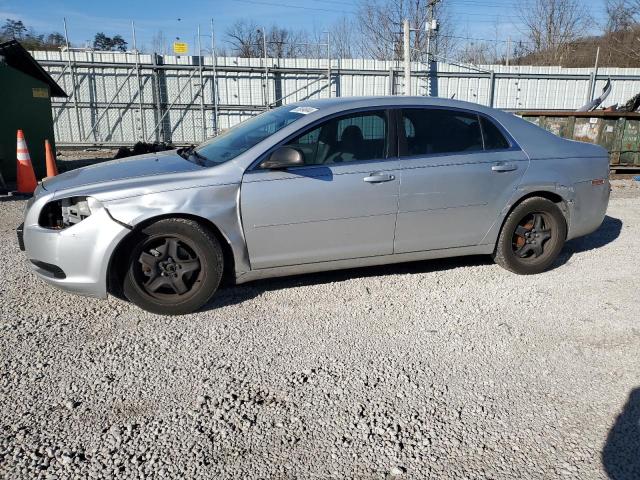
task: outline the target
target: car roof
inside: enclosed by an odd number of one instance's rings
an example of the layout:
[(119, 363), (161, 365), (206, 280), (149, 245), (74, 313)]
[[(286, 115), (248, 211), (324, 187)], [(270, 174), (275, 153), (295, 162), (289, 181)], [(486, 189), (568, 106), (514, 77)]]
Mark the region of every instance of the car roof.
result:
[(399, 106), (433, 106), (468, 109), (478, 111), (494, 111), (490, 108), (479, 104), (457, 100), (435, 97), (413, 96), (396, 96), (369, 96), (328, 98), (307, 100), (293, 103), (296, 106), (307, 106), (322, 109), (328, 109), (335, 110), (351, 108), (373, 107), (378, 106), (382, 107)]

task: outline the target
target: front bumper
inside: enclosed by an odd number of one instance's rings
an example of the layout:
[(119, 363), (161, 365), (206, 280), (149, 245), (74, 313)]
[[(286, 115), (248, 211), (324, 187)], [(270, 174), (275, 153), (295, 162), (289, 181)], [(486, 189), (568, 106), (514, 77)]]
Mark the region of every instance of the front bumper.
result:
[(76, 225), (62, 230), (54, 230), (40, 227), (37, 222), (37, 212), (27, 211), (23, 233), (25, 252), (32, 270), (44, 281), (66, 291), (78, 294), (103, 298), (107, 297), (107, 277), (109, 262), (116, 247), (130, 230), (113, 220), (103, 207)]

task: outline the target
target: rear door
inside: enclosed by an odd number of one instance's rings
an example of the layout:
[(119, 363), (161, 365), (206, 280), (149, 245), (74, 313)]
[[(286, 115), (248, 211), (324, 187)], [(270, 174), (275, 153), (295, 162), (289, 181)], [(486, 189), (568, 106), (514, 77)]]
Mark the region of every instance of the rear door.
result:
[(398, 114), (402, 171), (395, 245), (396, 253), (476, 245), (480, 243), (513, 193), (528, 165), (528, 158), (509, 136), (489, 118), (470, 111), (438, 108), (411, 108), (402, 110)]
[(307, 129), (284, 144), (299, 150), (304, 155), (305, 165), (284, 170), (268, 170), (257, 168), (245, 172), (241, 189), (241, 206), (242, 218), (252, 269), (264, 268), (389, 254), (393, 253), (393, 242), (399, 191), (399, 163), (396, 146), (394, 129), (386, 110), (368, 110), (335, 117)]

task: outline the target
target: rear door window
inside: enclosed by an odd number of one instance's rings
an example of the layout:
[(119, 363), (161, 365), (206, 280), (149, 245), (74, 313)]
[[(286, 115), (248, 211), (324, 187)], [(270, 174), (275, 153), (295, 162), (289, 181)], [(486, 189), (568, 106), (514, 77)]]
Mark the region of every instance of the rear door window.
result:
[(402, 109), (402, 122), (406, 139), (406, 149), (405, 156), (483, 151), (483, 146), (482, 134), (478, 115), (470, 113), (443, 109)]

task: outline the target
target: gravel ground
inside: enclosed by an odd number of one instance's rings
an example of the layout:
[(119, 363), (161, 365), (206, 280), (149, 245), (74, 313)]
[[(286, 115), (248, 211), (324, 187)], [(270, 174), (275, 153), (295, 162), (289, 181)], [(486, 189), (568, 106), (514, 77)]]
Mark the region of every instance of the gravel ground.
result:
[(28, 270), (12, 229), (19, 223), (24, 202), (5, 198), (0, 204), (0, 254), (4, 264), (0, 295), (0, 477), (7, 478), (476, 478), (640, 478), (640, 261), (640, 190), (636, 182), (618, 180), (604, 225), (592, 236), (568, 242), (554, 270), (528, 278), (511, 274), (482, 257), (433, 261), (264, 281), (224, 289), (203, 312), (178, 318), (150, 315), (118, 299), (96, 300), (65, 294), (38, 281)]

